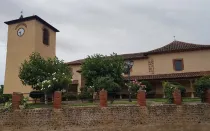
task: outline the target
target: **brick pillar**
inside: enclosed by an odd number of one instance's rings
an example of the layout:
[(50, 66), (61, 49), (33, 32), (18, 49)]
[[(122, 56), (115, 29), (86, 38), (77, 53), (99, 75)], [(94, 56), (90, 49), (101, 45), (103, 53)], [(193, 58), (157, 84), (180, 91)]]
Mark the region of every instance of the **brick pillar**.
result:
[(60, 109), (61, 107), (62, 97), (62, 93), (60, 91), (56, 91), (54, 92), (54, 96), (53, 107), (56, 109)]
[(107, 107), (107, 91), (103, 89), (102, 89), (99, 94), (100, 102), (100, 107)]
[(146, 106), (146, 92), (143, 90), (139, 90), (137, 94), (137, 100), (139, 105), (142, 106)]
[(12, 108), (13, 110), (20, 109), (19, 105), (20, 105), (21, 98), (23, 97), (23, 94), (18, 92), (13, 92), (12, 99)]
[(210, 89), (207, 90), (205, 96), (206, 94), (205, 98), (205, 102), (209, 104), (210, 104)]
[(174, 90), (173, 94), (174, 104), (179, 105), (183, 104), (182, 103), (181, 93), (180, 90), (176, 89), (177, 90)]

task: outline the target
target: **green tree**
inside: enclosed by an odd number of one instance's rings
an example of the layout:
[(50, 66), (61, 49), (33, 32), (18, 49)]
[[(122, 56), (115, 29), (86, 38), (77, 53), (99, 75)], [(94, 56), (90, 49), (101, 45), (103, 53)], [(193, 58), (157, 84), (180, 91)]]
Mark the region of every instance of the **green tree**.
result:
[(23, 84), (31, 86), (34, 90), (40, 90), (46, 93), (49, 92), (60, 91), (71, 83), (72, 74), (69, 68), (63, 61), (58, 59), (57, 57), (44, 59), (39, 53), (33, 53), (29, 56), (29, 60), (25, 60), (21, 65), (19, 72), (19, 77)]
[(194, 84), (195, 91), (198, 96), (199, 97), (200, 97), (202, 102), (205, 102), (206, 98), (205, 94), (208, 89), (210, 89), (210, 76), (205, 76), (203, 77), (202, 77), (196, 80)]
[(121, 86), (117, 83), (113, 81), (115, 80), (111, 77), (105, 76), (107, 77), (98, 77), (94, 80), (93, 85), (94, 88), (98, 90), (104, 89), (109, 92), (115, 92), (119, 91), (120, 87)]
[[(118, 56), (118, 55), (114, 53), (109, 56), (105, 56), (100, 54), (97, 54), (90, 56), (86, 59), (85, 60), (81, 67), (82, 75), (85, 79), (85, 82), (86, 86), (93, 86), (95, 81), (96, 82), (99, 81), (98, 79), (102, 80), (104, 77), (107, 81), (108, 80), (107, 77), (108, 77), (115, 83), (122, 86), (123, 80), (122, 74), (124, 70), (124, 62), (121, 56)], [(95, 87), (96, 92), (97, 91), (99, 91), (100, 86)], [(105, 86), (104, 88), (106, 88)]]

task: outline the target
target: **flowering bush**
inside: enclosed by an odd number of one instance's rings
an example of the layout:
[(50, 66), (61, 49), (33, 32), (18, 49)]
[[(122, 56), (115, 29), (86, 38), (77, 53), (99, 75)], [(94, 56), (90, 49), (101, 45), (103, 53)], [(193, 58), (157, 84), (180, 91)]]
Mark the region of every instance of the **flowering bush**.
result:
[(179, 89), (181, 93), (181, 94), (183, 97), (186, 91), (185, 87), (178, 83), (164, 82), (163, 81), (162, 85), (164, 89), (164, 93), (167, 100), (167, 103), (173, 103), (174, 98), (173, 100), (173, 94), (174, 90)]
[(140, 90), (145, 90), (145, 92), (147, 92), (151, 90), (151, 84), (150, 83), (146, 81), (142, 81), (140, 82), (136, 80), (133, 81), (129, 82), (131, 83), (125, 83), (125, 84), (128, 88), (129, 90), (130, 88), (130, 91), (138, 92), (136, 91)]
[(65, 86), (69, 86), (67, 85), (72, 82), (71, 76), (69, 76), (64, 73), (58, 73), (54, 72), (48, 79), (41, 82), (38, 80), (37, 79), (37, 83), (38, 81), (37, 86), (41, 88), (39, 89), (44, 92), (54, 91), (59, 90), (63, 90), (61, 89)]
[(35, 52), (36, 53), (32, 53), (29, 57), (29, 61), (28, 59), (24, 61), (21, 65), (19, 72), (19, 77), (21, 81), (24, 85), (29, 85), (35, 90), (40, 90), (46, 92), (52, 92), (57, 90), (61, 90), (67, 86), (71, 83), (72, 73), (67, 64), (65, 64), (63, 60), (59, 60), (57, 57), (51, 58), (43, 58), (39, 53)]

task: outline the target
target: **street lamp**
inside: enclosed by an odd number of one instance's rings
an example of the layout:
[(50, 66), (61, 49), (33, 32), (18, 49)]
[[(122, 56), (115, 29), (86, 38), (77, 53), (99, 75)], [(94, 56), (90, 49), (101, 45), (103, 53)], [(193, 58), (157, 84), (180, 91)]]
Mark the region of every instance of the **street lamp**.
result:
[[(133, 66), (134, 62), (130, 60), (126, 61), (125, 60), (125, 65), (124, 66), (126, 75), (127, 73), (128, 75), (128, 80), (130, 83), (130, 72)], [(132, 102), (131, 97), (131, 93), (132, 91), (130, 87), (128, 87), (129, 95), (129, 102)]]

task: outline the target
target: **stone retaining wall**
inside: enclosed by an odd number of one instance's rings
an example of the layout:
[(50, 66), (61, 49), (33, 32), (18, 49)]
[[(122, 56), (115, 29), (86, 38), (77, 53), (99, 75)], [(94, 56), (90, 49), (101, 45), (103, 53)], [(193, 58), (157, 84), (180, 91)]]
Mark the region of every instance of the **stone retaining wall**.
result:
[(122, 106), (101, 108), (97, 107), (75, 107), (63, 108), (59, 110), (51, 109), (35, 109), (17, 110), (13, 112), (0, 112), (0, 131), (47, 131), (45, 130), (51, 131), (55, 130), (62, 131), (79, 131), (83, 130), (94, 131), (102, 130), (107, 131), (107, 130), (120, 131), (140, 131), (138, 130), (148, 131), (209, 131), (210, 125), (210, 104), (196, 104), (194, 105), (183, 105), (179, 106), (173, 105), (159, 105), (143, 107), (135, 106)]

